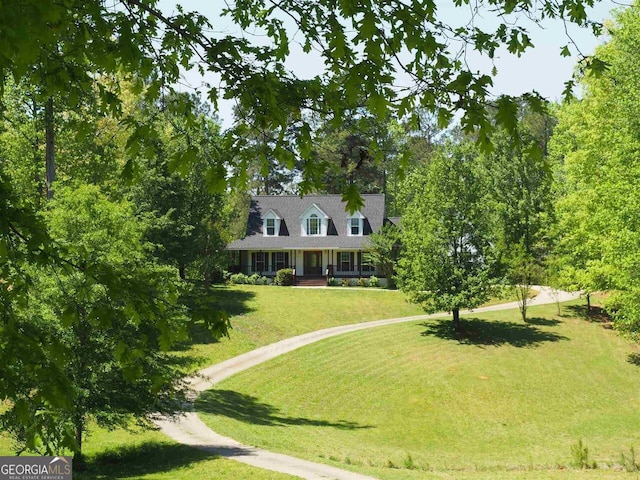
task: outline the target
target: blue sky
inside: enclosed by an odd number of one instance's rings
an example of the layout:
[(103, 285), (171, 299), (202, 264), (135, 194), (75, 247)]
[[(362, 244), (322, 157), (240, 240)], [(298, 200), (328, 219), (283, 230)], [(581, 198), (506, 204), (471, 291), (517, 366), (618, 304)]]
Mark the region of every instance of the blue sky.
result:
[[(572, 57), (564, 57), (560, 56), (560, 49), (569, 42), (564, 24), (559, 21), (545, 23), (543, 27), (535, 25), (530, 22), (521, 24), (528, 29), (535, 47), (519, 58), (512, 55), (505, 51), (499, 52), (495, 64), (498, 70), (498, 74), (494, 81), (493, 93), (517, 95), (534, 90), (550, 100), (560, 100), (565, 82), (570, 79), (578, 57), (578, 52), (574, 46), (570, 46)], [(197, 11), (207, 16), (217, 32), (221, 34), (237, 34), (239, 30), (226, 19), (220, 17), (220, 10), (224, 2), (201, 0), (185, 0), (177, 3), (182, 4), (186, 11)], [(299, 49), (293, 48), (289, 64), (290, 68), (300, 76), (309, 77), (321, 73), (322, 67), (320, 57), (310, 58)], [(588, 30), (569, 25), (568, 33), (583, 55), (592, 54), (598, 44), (604, 41), (606, 37), (597, 38)], [(466, 22), (465, 11), (452, 6), (452, 1), (439, 2), (439, 13), (443, 19), (452, 24)], [(611, 10), (621, 5), (607, 0), (588, 10), (589, 17), (599, 22), (611, 17)], [(472, 69), (487, 73), (491, 72), (492, 64), (486, 59), (475, 56), (470, 52), (467, 58)], [(233, 101), (221, 101), (218, 114), (224, 127), (231, 125)], [(175, 0), (161, 0), (160, 4), (162, 9), (168, 13), (174, 10)], [(198, 86), (202, 80), (195, 73), (185, 76), (189, 85)], [(490, 25), (494, 20), (486, 13), (477, 21)], [(260, 32), (249, 32), (244, 34), (254, 36), (257, 42), (261, 40)], [(207, 81), (215, 84), (216, 79), (208, 76)]]

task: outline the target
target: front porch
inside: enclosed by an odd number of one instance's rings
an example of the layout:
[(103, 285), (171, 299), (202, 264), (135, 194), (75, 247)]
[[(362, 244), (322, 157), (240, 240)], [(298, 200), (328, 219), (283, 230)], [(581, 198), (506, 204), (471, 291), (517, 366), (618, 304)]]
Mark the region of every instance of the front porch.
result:
[(294, 271), (294, 276), (299, 279), (307, 277), (314, 278), (322, 277), (327, 281), (331, 278), (354, 278), (369, 277), (378, 274), (376, 267), (368, 261), (366, 251), (360, 250), (356, 251), (325, 249), (305, 249), (307, 250), (267, 251), (237, 251), (231, 252), (232, 261), (228, 271), (232, 273), (242, 273), (246, 275), (257, 274), (271, 278), (275, 276), (280, 269), (289, 268)]

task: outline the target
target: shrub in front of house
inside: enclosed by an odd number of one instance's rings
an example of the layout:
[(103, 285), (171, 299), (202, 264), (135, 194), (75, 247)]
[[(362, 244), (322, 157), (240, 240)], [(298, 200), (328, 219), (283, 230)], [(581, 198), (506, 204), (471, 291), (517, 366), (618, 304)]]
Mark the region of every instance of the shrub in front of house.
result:
[(368, 286), (366, 280), (362, 277), (361, 276), (358, 280), (358, 286), (361, 287), (366, 287)]
[(232, 284), (248, 284), (249, 282), (249, 277), (246, 275), (242, 273), (238, 273), (236, 274), (232, 274), (229, 278), (229, 282)]
[(277, 271), (275, 279), (275, 283), (280, 286), (292, 286), (294, 282), (293, 277), (293, 269), (282, 269)]
[(378, 287), (380, 286), (380, 282), (378, 278), (377, 277), (372, 275), (369, 279), (369, 285), (372, 287)]

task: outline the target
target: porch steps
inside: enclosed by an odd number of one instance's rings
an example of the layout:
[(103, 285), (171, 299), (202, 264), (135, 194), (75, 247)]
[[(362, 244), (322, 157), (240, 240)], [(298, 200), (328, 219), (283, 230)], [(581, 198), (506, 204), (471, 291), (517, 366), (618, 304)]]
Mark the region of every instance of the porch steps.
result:
[(326, 278), (322, 276), (305, 276), (301, 277), (296, 277), (295, 286), (326, 286)]

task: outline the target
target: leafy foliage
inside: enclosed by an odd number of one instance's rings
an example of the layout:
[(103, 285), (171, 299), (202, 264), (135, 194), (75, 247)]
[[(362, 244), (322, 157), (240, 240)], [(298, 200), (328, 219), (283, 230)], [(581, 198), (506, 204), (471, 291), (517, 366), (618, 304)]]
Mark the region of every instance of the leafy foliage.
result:
[(429, 166), (416, 171), (408, 180), (416, 193), (414, 200), (408, 205), (402, 222), (402, 255), (399, 262), (397, 279), (400, 289), (407, 293), (412, 301), (419, 303), (429, 312), (444, 310), (453, 311), (455, 328), (459, 327), (458, 311), (462, 308), (473, 308), (487, 300), (492, 281), (494, 257), (491, 234), (492, 226), (486, 199), (486, 180), (479, 169), (475, 151), (464, 145), (453, 145), (450, 152), (443, 152), (432, 160)]
[(518, 112), (520, 119), (519, 137), (517, 141), (504, 129), (497, 130), (492, 136), (494, 150), (482, 157), (481, 161), (490, 184), (489, 195), (495, 218), (495, 235), (499, 261), (506, 283), (514, 288), (520, 303), (522, 318), (526, 321), (527, 304), (531, 285), (540, 281), (542, 269), (551, 249), (551, 229), (554, 223), (552, 191), (552, 170), (544, 153), (555, 120), (549, 113), (536, 113), (523, 106)]
[(640, 10), (635, 5), (617, 15), (615, 26), (611, 28), (611, 40), (597, 51), (597, 56), (610, 66), (603, 75), (585, 75), (582, 80), (585, 90), (584, 99), (563, 105), (560, 111), (557, 133), (552, 140), (552, 151), (559, 164), (557, 189), (559, 196), (556, 206), (558, 213), (558, 223), (555, 267), (559, 284), (568, 288), (583, 290), (587, 293), (606, 289), (615, 293), (610, 299), (610, 309), (618, 327), (637, 337), (640, 315), (639, 265), (640, 231), (637, 220), (640, 216), (640, 206), (637, 195), (640, 175), (638, 157), (638, 143), (640, 128), (637, 93), (640, 88), (637, 75), (633, 74), (637, 68), (636, 52), (640, 45)]
[(293, 285), (294, 281), (293, 274), (293, 270), (288, 268), (284, 269), (280, 269), (276, 274), (275, 283), (280, 286), (289, 286)]
[[(208, 86), (207, 96), (215, 105), (221, 89), (226, 98), (234, 98), (251, 122), (240, 121), (227, 135), (227, 146), (242, 150), (248, 130), (277, 132), (269, 149), (285, 166), (302, 159), (304, 179), (317, 179), (322, 174), (310, 160), (312, 137), (309, 112), (319, 112), (338, 126), (348, 112), (363, 106), (381, 122), (393, 113), (419, 121), (412, 113), (419, 106), (435, 115), (443, 126), (461, 109), (465, 132), (480, 128), (479, 140), (487, 147), (491, 128), (487, 108), (492, 102), (498, 107), (497, 124), (514, 129), (514, 100), (506, 95), (493, 100), (488, 92), (493, 80), (490, 74), (469, 70), (461, 54), (469, 46), (491, 59), (503, 45), (511, 54), (520, 55), (533, 46), (525, 27), (511, 21), (511, 16), (525, 16), (535, 21), (558, 17), (598, 31), (599, 27), (586, 18), (585, 9), (594, 0), (531, 3), (526, 1), (508, 1), (474, 5), (472, 14), (482, 8), (490, 9), (499, 21), (495, 30), (486, 30), (472, 20), (451, 26), (438, 19), (438, 7), (433, 0), (416, 0), (408, 4), (386, 1), (355, 5), (347, 1), (325, 0), (311, 3), (288, 0), (274, 4), (260, 0), (243, 0), (227, 6), (223, 13), (241, 29), (257, 28), (264, 33), (268, 41), (253, 44), (248, 35), (211, 36), (214, 25), (200, 14), (181, 9), (171, 15), (162, 11), (158, 0), (122, 0), (111, 5), (97, 0), (83, 1), (24, 0), (0, 7), (1, 35), (0, 69), (3, 83), (7, 75), (41, 86), (43, 99), (62, 93), (70, 106), (77, 105), (84, 93), (96, 89), (100, 111), (122, 115), (119, 81), (96, 84), (96, 78), (113, 78), (118, 70), (131, 79), (150, 105), (163, 97), (178, 82), (181, 69), (196, 69), (220, 75), (220, 86)], [(301, 32), (303, 51), (318, 50), (325, 64), (325, 74), (307, 79), (297, 78), (286, 66), (293, 31)], [(142, 151), (141, 140), (158, 134), (154, 129), (130, 116), (127, 121), (134, 128), (126, 148), (133, 153)], [(182, 113), (187, 121), (193, 121), (196, 111), (192, 102), (184, 99), (165, 107)], [(416, 87), (402, 90), (393, 87), (401, 72), (412, 80)], [(190, 162), (189, 148), (175, 155), (177, 169)], [(532, 107), (539, 100), (533, 95), (526, 98)], [(212, 170), (222, 172), (223, 160)], [(218, 190), (224, 186), (218, 181), (213, 182)]]
[(13, 327), (41, 345), (27, 348), (31, 355), (41, 355), (42, 369), (50, 374), (44, 377), (39, 371), (31, 372), (15, 360), (15, 345), (4, 344), (0, 354), (9, 371), (3, 382), (3, 392), (11, 401), (10, 408), (3, 416), (3, 425), (27, 448), (52, 455), (64, 448), (80, 451), (87, 423), (91, 418), (106, 426), (125, 425), (133, 418), (144, 420), (155, 414), (172, 413), (179, 408), (185, 390), (180, 381), (183, 369), (167, 351), (172, 344), (186, 337), (186, 312), (179, 302), (180, 286), (173, 269), (157, 265), (150, 256), (149, 246), (143, 242), (144, 226), (133, 217), (130, 204), (109, 202), (96, 188), (87, 186), (73, 190), (60, 189), (47, 215), (47, 221), (53, 238), (65, 251), (64, 267), (53, 264), (29, 267), (28, 271), (33, 287), (29, 289), (25, 303), (13, 302), (14, 316)]
[(387, 279), (389, 288), (395, 288), (395, 276), (397, 263), (400, 257), (401, 243), (401, 231), (396, 225), (390, 224), (386, 224), (377, 232), (372, 233), (369, 238), (370, 243), (368, 255), (368, 259), (375, 264), (381, 275)]

